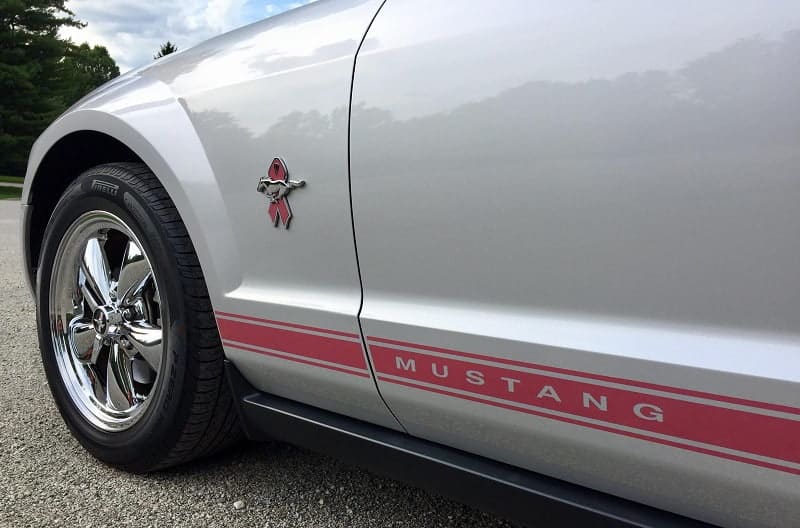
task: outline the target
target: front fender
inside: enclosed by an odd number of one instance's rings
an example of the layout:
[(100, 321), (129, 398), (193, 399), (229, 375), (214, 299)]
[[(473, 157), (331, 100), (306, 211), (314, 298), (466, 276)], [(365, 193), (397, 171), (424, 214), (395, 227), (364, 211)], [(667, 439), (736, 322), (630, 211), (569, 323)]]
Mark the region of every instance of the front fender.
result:
[[(23, 208), (28, 211), (37, 198), (31, 191), (40, 173), (39, 169), (48, 153), (62, 139), (75, 132), (90, 131), (99, 132), (115, 139), (125, 145), (151, 169), (169, 194), (181, 216), (193, 243), (202, 267), (212, 300), (219, 298), (221, 290), (218, 259), (234, 253), (232, 225), (222, 205), (220, 188), (195, 130), (181, 103), (164, 83), (151, 77), (142, 77), (134, 71), (90, 95), (55, 121), (37, 140), (31, 152), (22, 197)], [(23, 214), (23, 242), (28, 240), (30, 214)], [(78, 175), (63, 175), (70, 178)]]

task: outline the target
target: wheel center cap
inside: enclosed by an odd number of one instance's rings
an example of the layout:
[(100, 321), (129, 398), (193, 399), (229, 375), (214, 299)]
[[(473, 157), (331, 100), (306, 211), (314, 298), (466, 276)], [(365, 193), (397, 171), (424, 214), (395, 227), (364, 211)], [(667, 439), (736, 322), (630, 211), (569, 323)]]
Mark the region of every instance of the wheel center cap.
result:
[(122, 315), (116, 308), (109, 306), (103, 306), (96, 309), (92, 318), (92, 324), (95, 331), (98, 334), (104, 337), (113, 333), (115, 328), (122, 320)]

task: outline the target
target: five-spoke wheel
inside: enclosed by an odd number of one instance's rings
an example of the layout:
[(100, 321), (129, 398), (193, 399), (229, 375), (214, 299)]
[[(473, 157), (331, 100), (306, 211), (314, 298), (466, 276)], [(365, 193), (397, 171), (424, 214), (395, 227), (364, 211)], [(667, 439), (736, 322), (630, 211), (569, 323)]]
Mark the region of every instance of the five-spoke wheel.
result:
[(36, 283), (38, 334), (43, 366), (56, 405), (73, 435), (92, 454), (107, 463), (129, 471), (149, 472), (213, 453), (237, 441), (242, 436), (234, 403), (225, 375), (224, 354), (203, 272), (191, 239), (174, 203), (155, 175), (144, 164), (124, 162), (101, 165), (87, 170), (67, 186), (49, 217), (38, 257)]
[(104, 211), (90, 211), (80, 216), (68, 229), (60, 244), (52, 271), (50, 297), (50, 323), (58, 367), (64, 383), (82, 415), (100, 429), (112, 431), (130, 427), (147, 407), (150, 395), (157, 387), (164, 350), (163, 342), (161, 298), (156, 277), (140, 241), (120, 218)]

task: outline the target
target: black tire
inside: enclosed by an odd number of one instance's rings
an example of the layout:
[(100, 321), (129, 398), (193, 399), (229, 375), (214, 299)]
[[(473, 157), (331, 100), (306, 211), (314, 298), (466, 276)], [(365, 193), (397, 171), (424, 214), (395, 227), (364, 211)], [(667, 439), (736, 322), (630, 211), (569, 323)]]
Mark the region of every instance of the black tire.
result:
[[(60, 412), (72, 433), (91, 454), (110, 465), (132, 472), (150, 472), (213, 453), (237, 441), (242, 436), (234, 403), (224, 376), (223, 351), (205, 281), (191, 240), (174, 204), (155, 176), (145, 165), (136, 163), (117, 163), (98, 166), (87, 171), (68, 187), (55, 208), (45, 233), (37, 277), (37, 314), (41, 354), (50, 389)], [(106, 211), (123, 220), (145, 247), (157, 277), (162, 277), (162, 296), (167, 298), (169, 328), (164, 330), (165, 356), (161, 369), (162, 378), (151, 402), (142, 415), (128, 430), (108, 432), (94, 426), (79, 412), (69, 394), (57, 366), (49, 319), (49, 292), (54, 259), (60, 243), (70, 225), (82, 214), (95, 210)]]

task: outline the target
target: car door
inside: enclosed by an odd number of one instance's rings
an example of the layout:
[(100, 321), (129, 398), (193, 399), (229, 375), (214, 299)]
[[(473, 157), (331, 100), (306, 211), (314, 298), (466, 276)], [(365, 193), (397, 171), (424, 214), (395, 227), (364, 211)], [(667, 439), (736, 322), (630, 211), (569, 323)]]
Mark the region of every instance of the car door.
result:
[[(235, 231), (225, 245), (213, 248), (218, 269), (206, 274), (219, 280), (209, 288), (222, 293), (214, 300), (215, 314), (227, 357), (257, 389), (389, 427), (399, 427), (379, 397), (366, 360), (357, 319), (361, 296), (353, 239), (348, 184), (347, 149), (348, 108), (354, 58), (358, 44), (380, 3), (375, 1), (338, 0), (311, 5), (247, 27), (186, 51), (180, 69), (167, 63), (147, 72), (168, 84), (191, 118), (224, 198), (215, 214), (224, 214)], [(260, 189), (259, 180), (268, 177), (306, 182), (273, 205)], [(207, 238), (219, 239), (214, 232)]]
[(382, 396), (409, 433), (601, 490), (710, 521), (732, 524), (774, 525), (799, 515), (797, 475), (800, 471), (800, 290), (796, 274), (800, 261), (798, 168), (800, 9), (796, 3), (584, 1), (429, 2), (424, 0), (388, 1), (372, 24), (357, 60), (352, 99), (351, 176), (357, 247), (364, 290), (361, 321)]

